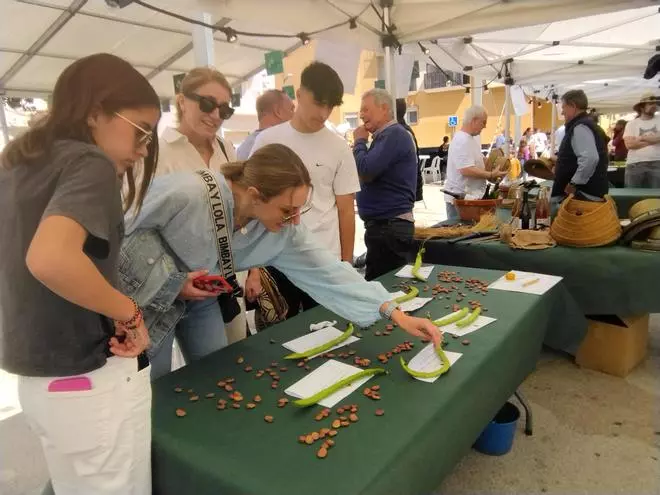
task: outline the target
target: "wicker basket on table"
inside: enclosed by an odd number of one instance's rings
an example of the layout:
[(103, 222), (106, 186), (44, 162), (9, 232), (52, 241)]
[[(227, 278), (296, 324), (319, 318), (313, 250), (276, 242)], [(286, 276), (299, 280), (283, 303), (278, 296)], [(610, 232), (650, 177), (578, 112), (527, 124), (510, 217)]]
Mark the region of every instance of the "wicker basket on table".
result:
[(618, 240), (622, 232), (615, 203), (610, 196), (605, 196), (606, 202), (594, 202), (577, 200), (570, 194), (563, 202), (551, 226), (550, 235), (561, 245), (575, 247), (596, 247), (611, 244)]

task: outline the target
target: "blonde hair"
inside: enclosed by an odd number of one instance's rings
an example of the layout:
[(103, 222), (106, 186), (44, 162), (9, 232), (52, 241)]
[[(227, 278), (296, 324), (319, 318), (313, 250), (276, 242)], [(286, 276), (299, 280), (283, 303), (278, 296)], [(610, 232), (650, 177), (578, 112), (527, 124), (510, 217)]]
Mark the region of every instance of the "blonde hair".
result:
[[(232, 88), (224, 75), (220, 72), (210, 67), (197, 67), (188, 72), (182, 81), (179, 90), (180, 94), (192, 93), (200, 87), (210, 82), (216, 82), (226, 89), (231, 96), (232, 92)], [(176, 102), (176, 115), (178, 120), (180, 121), (182, 116), (182, 111), (178, 102)]]
[(301, 159), (293, 150), (281, 144), (270, 144), (259, 149), (245, 161), (222, 164), (222, 172), (226, 179), (243, 188), (253, 187), (259, 190), (264, 199), (269, 200), (279, 195), (288, 189), (303, 186), (311, 187), (311, 179), (308, 171)]

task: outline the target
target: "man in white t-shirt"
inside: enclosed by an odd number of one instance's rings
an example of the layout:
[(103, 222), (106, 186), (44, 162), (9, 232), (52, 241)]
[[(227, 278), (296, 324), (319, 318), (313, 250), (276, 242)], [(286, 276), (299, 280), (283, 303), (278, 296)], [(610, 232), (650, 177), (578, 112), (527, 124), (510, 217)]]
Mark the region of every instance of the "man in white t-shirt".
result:
[(535, 128), (534, 133), (532, 137), (532, 142), (534, 145), (534, 149), (536, 153), (537, 158), (541, 157), (542, 154), (547, 150), (548, 144), (548, 137), (544, 132), (537, 128)]
[[(485, 190), (487, 180), (491, 180), (497, 177), (503, 177), (508, 172), (500, 172), (499, 170), (485, 171), (484, 158), (481, 149), (480, 134), (487, 124), (487, 111), (481, 106), (472, 106), (466, 110), (461, 129), (454, 135), (449, 148), (447, 163), (447, 175), (444, 187), (445, 191), (470, 199), (481, 199)], [(454, 204), (454, 197), (445, 194), (447, 216), (448, 220), (459, 220), (458, 212)]]
[(625, 187), (650, 188), (660, 188), (660, 115), (656, 115), (658, 98), (651, 93), (642, 96), (639, 102), (633, 107), (639, 116), (626, 124), (624, 132), (624, 142), (628, 150), (625, 180)]
[[(301, 73), (301, 85), (296, 94), (297, 106), (291, 121), (264, 130), (256, 137), (252, 152), (268, 144), (277, 143), (287, 146), (300, 156), (311, 176), (313, 188), (310, 210), (301, 217), (301, 221), (313, 234), (319, 245), (330, 251), (342, 260), (352, 263), (355, 237), (355, 218), (354, 201), (355, 193), (361, 189), (353, 154), (345, 141), (324, 125), (335, 107), (341, 105), (344, 91), (340, 76), (328, 65), (314, 61)], [(313, 306), (313, 300), (293, 286), (290, 299), (283, 293), (289, 306), (289, 317), (298, 313), (299, 303), (295, 296), (300, 296), (303, 309)], [(289, 280), (269, 266), (269, 271), (275, 279), (281, 292)]]

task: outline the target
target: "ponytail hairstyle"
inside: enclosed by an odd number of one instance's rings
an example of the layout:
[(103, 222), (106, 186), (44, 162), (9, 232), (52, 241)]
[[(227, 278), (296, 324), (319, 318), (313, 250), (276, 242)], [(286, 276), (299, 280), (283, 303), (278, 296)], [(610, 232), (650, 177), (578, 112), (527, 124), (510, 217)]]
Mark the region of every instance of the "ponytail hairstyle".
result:
[[(123, 110), (144, 107), (154, 107), (160, 110), (160, 102), (157, 94), (146, 78), (126, 61), (114, 55), (99, 53), (78, 60), (67, 67), (58, 78), (53, 91), (50, 109), (42, 116), (34, 120), (27, 131), (6, 145), (0, 159), (0, 166), (7, 169), (30, 164), (47, 158), (53, 144), (57, 140), (69, 139), (94, 144), (87, 120), (91, 112), (100, 108), (103, 113), (110, 115)], [(158, 153), (158, 141), (155, 131), (153, 138), (147, 149), (149, 154), (144, 158), (143, 171), (143, 178), (140, 189), (136, 194), (135, 182), (132, 169), (127, 170), (126, 175), (128, 188), (124, 198), (124, 207), (126, 211), (134, 205), (139, 210), (156, 168)]]
[(296, 153), (286, 146), (281, 144), (269, 144), (257, 150), (248, 160), (223, 164), (222, 173), (226, 179), (243, 188), (255, 187), (259, 191), (264, 199), (268, 201), (289, 189), (303, 186), (312, 187), (311, 179), (308, 171), (301, 159)]

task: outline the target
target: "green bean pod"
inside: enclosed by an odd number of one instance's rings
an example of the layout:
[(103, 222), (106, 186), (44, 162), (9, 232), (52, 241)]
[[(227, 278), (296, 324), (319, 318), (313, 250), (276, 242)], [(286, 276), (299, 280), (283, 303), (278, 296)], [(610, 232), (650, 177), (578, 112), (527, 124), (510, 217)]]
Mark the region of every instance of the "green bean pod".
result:
[(470, 315), (459, 321), (456, 324), (457, 327), (462, 328), (469, 325), (475, 321), (478, 317), (480, 315), (481, 309), (482, 308), (478, 307), (474, 309)]
[(417, 279), (423, 281), (428, 280), (421, 275), (419, 273), (422, 263), (422, 256), (425, 252), (425, 248), (421, 247), (416, 256), (416, 258), (412, 268), (412, 273), (413, 277)]
[(440, 319), (436, 320), (432, 322), (435, 326), (439, 327), (448, 325), (461, 320), (466, 317), (469, 311), (467, 308), (462, 308), (460, 311), (454, 314), (451, 314)]
[(301, 359), (316, 355), (323, 352), (328, 350), (349, 338), (353, 334), (354, 328), (352, 323), (349, 323), (346, 330), (338, 337), (332, 340), (321, 345), (303, 352), (290, 354), (284, 357), (284, 359), (294, 360), (295, 359)]
[(413, 299), (418, 296), (420, 290), (416, 287), (411, 287), (409, 292), (405, 294), (394, 299), (395, 304), (396, 303), (402, 303)]
[(440, 359), (442, 363), (441, 367), (435, 370), (428, 372), (422, 372), (413, 370), (408, 367), (403, 357), (400, 357), (400, 363), (404, 370), (409, 374), (414, 377), (421, 378), (434, 378), (442, 375), (449, 370), (451, 365), (449, 360), (441, 347), (436, 348), (436, 353)]
[(330, 386), (309, 397), (303, 399), (299, 399), (293, 402), (292, 404), (299, 407), (307, 407), (312, 406), (323, 399), (339, 390), (343, 387), (349, 385), (355, 381), (366, 376), (378, 375), (386, 373), (386, 370), (382, 368), (369, 368), (371, 369), (366, 369), (342, 379)]

